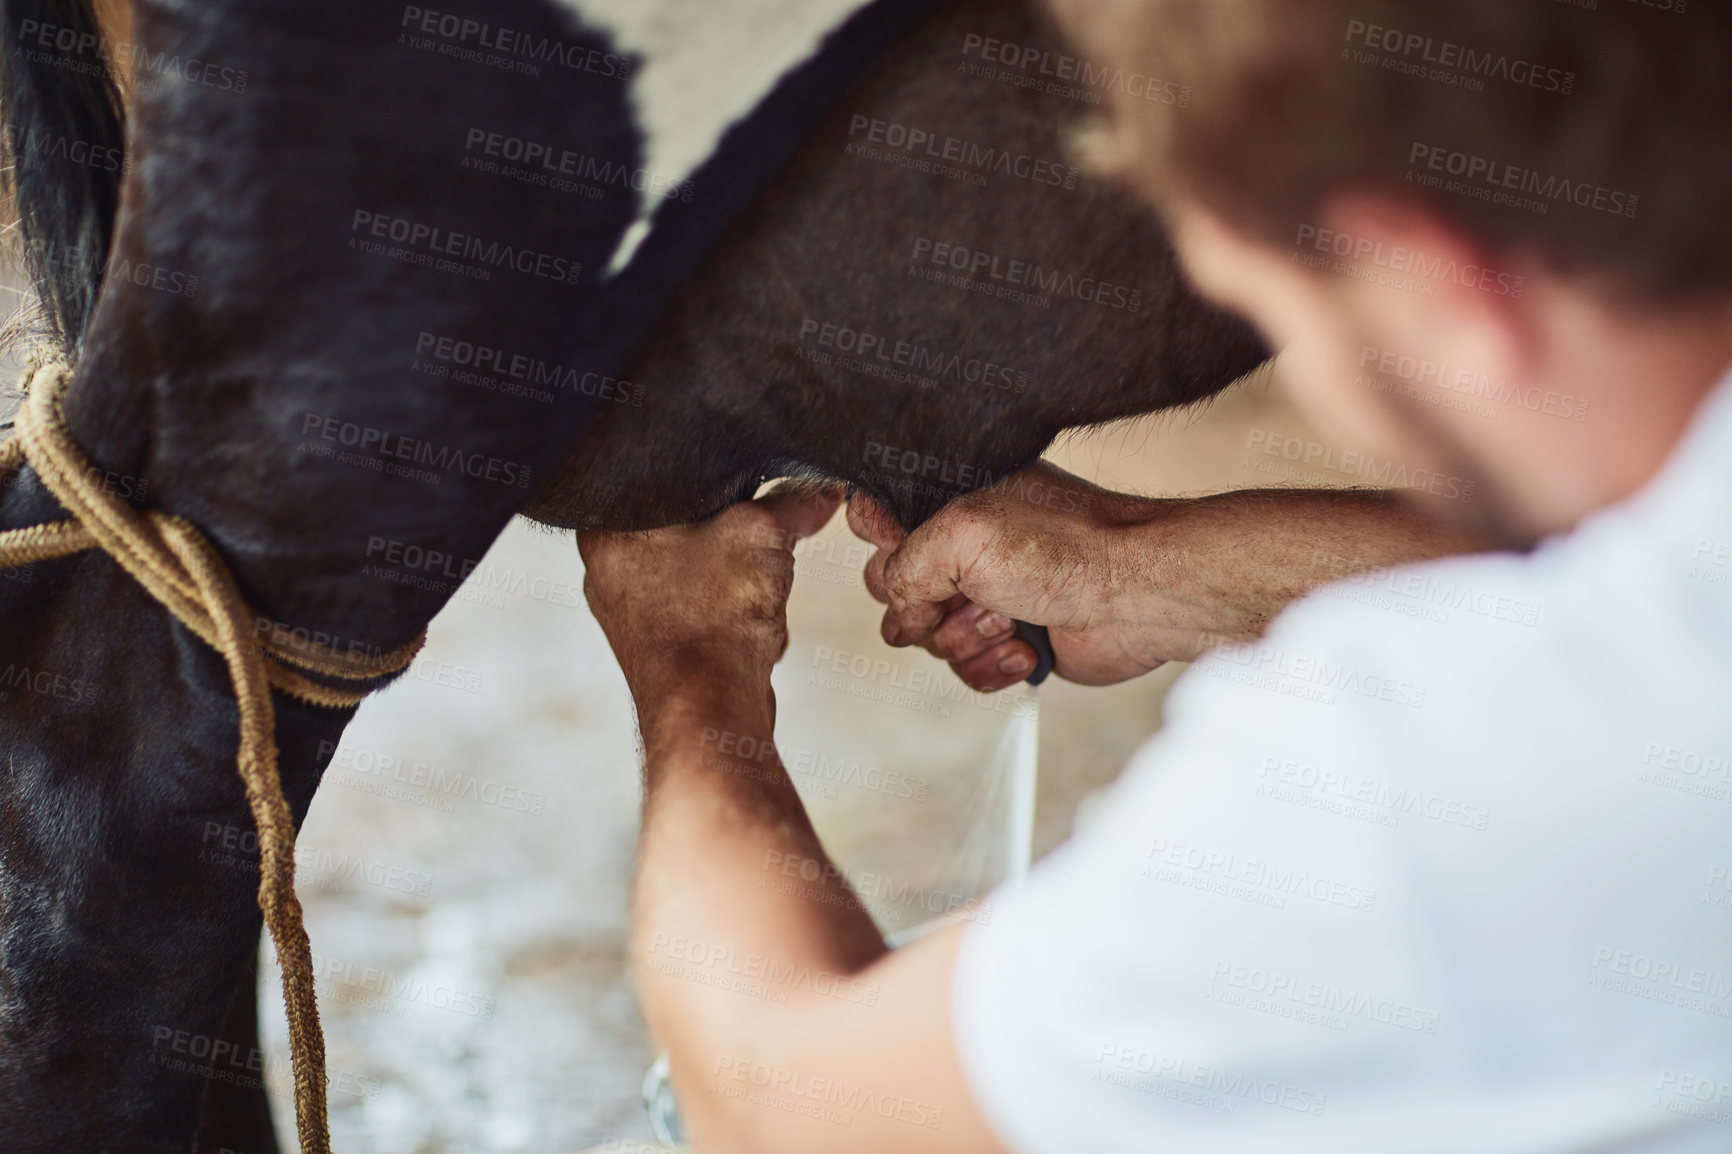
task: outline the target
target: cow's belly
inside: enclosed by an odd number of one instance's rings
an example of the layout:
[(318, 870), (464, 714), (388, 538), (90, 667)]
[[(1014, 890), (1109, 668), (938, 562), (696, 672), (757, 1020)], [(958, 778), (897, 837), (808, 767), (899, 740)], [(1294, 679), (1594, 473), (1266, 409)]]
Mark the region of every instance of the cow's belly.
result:
[[(697, 519), (752, 490), (764, 477), (810, 470), (860, 485), (914, 524), (953, 498), (1031, 462), (1062, 428), (1179, 405), (1215, 393), (1264, 359), (1263, 346), (1246, 327), (1201, 304), (1180, 282), (1163, 231), (1142, 205), (1074, 168), (1069, 137), (1104, 89), (1054, 80), (1062, 50), (1023, 2), (946, 0), (870, 69), (685, 284), (607, 404), (527, 510), (536, 519), (566, 527), (628, 529)], [(985, 56), (1027, 63), (1008, 68)]]

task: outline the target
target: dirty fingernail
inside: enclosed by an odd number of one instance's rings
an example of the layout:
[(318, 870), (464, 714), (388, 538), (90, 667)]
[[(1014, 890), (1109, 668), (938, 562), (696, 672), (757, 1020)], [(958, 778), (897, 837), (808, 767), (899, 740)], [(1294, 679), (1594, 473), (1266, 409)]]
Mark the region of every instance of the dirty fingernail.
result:
[(1023, 653), (1015, 653), (1001, 660), (999, 667), (1000, 671), (1007, 675), (1024, 675), (1032, 670), (1034, 663), (1032, 659)]
[(986, 613), (976, 620), (976, 628), (979, 634), (984, 637), (995, 637), (1010, 631), (1013, 624), (1005, 617), (996, 613)]

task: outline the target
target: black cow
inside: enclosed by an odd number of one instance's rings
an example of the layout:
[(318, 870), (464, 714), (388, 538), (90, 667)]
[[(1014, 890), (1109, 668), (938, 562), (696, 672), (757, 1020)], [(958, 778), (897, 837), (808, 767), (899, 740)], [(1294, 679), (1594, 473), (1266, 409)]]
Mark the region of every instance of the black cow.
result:
[[(369, 541), (380, 537), (476, 559), (519, 509), (564, 526), (644, 528), (706, 516), (775, 475), (823, 474), (873, 492), (912, 526), (954, 497), (1029, 464), (1063, 428), (1190, 402), (1217, 392), (1266, 356), (1247, 328), (1202, 306), (1179, 282), (1164, 238), (1123, 195), (1076, 171), (1064, 139), (1089, 93), (1047, 91), (1038, 54), (1060, 50), (1023, 5), (970, 0), (876, 0), (847, 16), (789, 68), (755, 78), (751, 104), (711, 146), (660, 139), (673, 120), (644, 103), (648, 79), (672, 68), (612, 0), (452, 0), (433, 8), (352, 0), (141, 0), (123, 51), (82, 3), (5, 4), (5, 94), (16, 206), (52, 336), (77, 363), (66, 411), (73, 437), (111, 490), (201, 527), (270, 631), (380, 652), (405, 644), (430, 621), (446, 594), (362, 578)], [(259, 913), (246, 875), (198, 860), (205, 823), (251, 824), (235, 772), (237, 708), (222, 662), (103, 555), (91, 553), (4, 572), (0, 588), (0, 940), (0, 1144), (9, 1152), (88, 1150), (274, 1149), (260, 1095), (163, 1062), (164, 1031), (249, 1043)], [(350, 713), (276, 701), (283, 784), (299, 821)], [(65, 515), (28, 468), (0, 483), (0, 530)], [(131, 73), (128, 133), (106, 68), (117, 56)]]

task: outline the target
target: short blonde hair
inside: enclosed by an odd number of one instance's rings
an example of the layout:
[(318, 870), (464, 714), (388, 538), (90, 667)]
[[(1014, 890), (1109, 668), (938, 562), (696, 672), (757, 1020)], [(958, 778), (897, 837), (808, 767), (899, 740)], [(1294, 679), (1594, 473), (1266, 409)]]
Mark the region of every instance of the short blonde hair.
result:
[[(1533, 255), (1560, 273), (1593, 282), (1609, 297), (1660, 304), (1732, 294), (1732, 5), (1719, 0), (1109, 0), (1046, 0), (1076, 49), (1103, 69), (1156, 78), (1163, 83), (1111, 84), (1110, 113), (1090, 139), (1095, 160), (1162, 200), (1193, 197), (1245, 232), (1282, 244), (1316, 221), (1326, 197), (1347, 189), (1418, 199), (1497, 253)], [(1136, 92), (1183, 93), (1183, 100), (1138, 99)]]

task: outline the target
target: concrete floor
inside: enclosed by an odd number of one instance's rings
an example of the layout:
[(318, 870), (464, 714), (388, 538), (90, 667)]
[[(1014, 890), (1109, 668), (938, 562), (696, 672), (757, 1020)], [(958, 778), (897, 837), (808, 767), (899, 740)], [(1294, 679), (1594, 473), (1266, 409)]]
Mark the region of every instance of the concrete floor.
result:
[[(569, 1154), (613, 1140), (622, 1151), (651, 1138), (638, 1087), (654, 1053), (636, 1006), (625, 955), (627, 897), (640, 800), (631, 702), (604, 639), (581, 601), (581, 563), (569, 538), (516, 523), (438, 620), (411, 676), (367, 704), (348, 733), (302, 835), (300, 887), (318, 967), (332, 1083), (332, 1127), (336, 1148), (390, 1154)], [(993, 855), (1004, 845), (1001, 747), (1012, 722), (993, 700), (955, 693), (956, 681), (924, 653), (888, 650), (877, 637), (878, 610), (859, 581), (866, 554), (839, 519), (801, 551), (791, 610), (792, 646), (777, 676), (780, 747), (796, 759), (797, 778), (831, 854), (868, 888), (868, 903), (889, 931), (924, 920), (923, 904), (976, 896), (997, 877)], [(1342, 483), (1350, 478), (1293, 475), (1285, 459), (1258, 452), (1268, 433), (1307, 435), (1276, 384), (1245, 384), (1198, 414), (1131, 423), (1067, 440), (1051, 456), (1068, 469), (1118, 489), (1177, 495), (1276, 484)], [(1043, 689), (1036, 847), (1043, 853), (1065, 837), (1082, 799), (1115, 776), (1131, 752), (1160, 726), (1162, 698), (1180, 667), (1111, 689), (1081, 689), (1055, 680)], [(272, 967), (266, 966), (266, 1031), (285, 1138), (289, 1114), (286, 1037)], [(834, 672), (837, 654), (889, 663), (859, 676)]]

